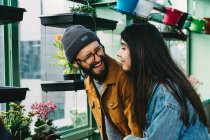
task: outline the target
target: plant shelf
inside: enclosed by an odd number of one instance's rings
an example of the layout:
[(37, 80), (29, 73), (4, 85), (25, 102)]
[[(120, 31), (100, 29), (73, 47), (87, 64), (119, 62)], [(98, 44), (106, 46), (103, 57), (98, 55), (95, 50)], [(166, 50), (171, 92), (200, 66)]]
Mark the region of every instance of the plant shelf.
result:
[(163, 32), (161, 33), (164, 39), (169, 39), (174, 40), (172, 39), (177, 40), (186, 41), (187, 40), (187, 36), (184, 34), (179, 34), (175, 32)]
[(11, 23), (15, 22), (22, 21), (23, 17), (23, 12), (27, 11), (23, 8), (19, 8), (7, 6), (0, 5), (0, 25)]
[(84, 88), (84, 81), (82, 80), (65, 80), (63, 81), (43, 81), (41, 84), (42, 91), (48, 92), (49, 91), (70, 91), (83, 90)]
[(116, 28), (117, 22), (117, 21), (106, 19), (101, 18), (97, 17), (93, 17), (85, 14), (69, 13), (61, 13), (63, 14), (59, 14), (47, 16), (41, 16), (41, 24), (45, 26), (48, 26), (62, 28), (66, 28), (72, 25), (79, 24), (83, 25), (90, 29), (95, 30), (113, 30)]
[(25, 88), (13, 87), (0, 87), (0, 103), (8, 102), (21, 101), (25, 99), (26, 93), (28, 90), (29, 92), (29, 88)]

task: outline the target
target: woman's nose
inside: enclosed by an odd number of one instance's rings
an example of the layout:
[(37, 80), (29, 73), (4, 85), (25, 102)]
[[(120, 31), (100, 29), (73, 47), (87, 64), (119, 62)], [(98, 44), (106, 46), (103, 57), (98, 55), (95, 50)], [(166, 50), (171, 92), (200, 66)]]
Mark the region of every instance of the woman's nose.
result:
[(118, 50), (116, 54), (118, 57), (121, 57), (120, 52), (120, 50)]

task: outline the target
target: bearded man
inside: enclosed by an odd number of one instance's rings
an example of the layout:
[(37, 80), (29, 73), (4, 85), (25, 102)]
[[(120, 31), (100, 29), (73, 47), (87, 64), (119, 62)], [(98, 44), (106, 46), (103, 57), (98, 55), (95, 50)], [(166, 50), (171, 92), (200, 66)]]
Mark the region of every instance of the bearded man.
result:
[(118, 62), (113, 59), (106, 54), (104, 46), (101, 44), (99, 39), (95, 33), (81, 25), (73, 25), (66, 29), (62, 38), (62, 42), (65, 52), (67, 58), (69, 62), (74, 64), (75, 67), (79, 67), (87, 76), (84, 82), (90, 108), (91, 108), (102, 138), (104, 140), (122, 140), (126, 135), (133, 134), (140, 137), (142, 136), (141, 130), (138, 126), (134, 116), (132, 112), (133, 102), (133, 96), (131, 87), (129, 79)]

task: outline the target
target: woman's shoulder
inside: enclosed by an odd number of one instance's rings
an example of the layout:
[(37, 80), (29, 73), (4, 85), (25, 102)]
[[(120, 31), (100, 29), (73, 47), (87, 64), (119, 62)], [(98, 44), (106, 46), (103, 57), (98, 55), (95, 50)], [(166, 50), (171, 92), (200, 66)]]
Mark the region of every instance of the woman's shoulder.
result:
[(172, 108), (178, 111), (180, 111), (180, 106), (178, 102), (174, 96), (173, 95), (172, 91), (165, 85), (161, 83), (155, 83), (153, 87), (153, 91), (152, 95), (150, 99), (151, 104), (154, 103), (159, 105), (159, 106)]

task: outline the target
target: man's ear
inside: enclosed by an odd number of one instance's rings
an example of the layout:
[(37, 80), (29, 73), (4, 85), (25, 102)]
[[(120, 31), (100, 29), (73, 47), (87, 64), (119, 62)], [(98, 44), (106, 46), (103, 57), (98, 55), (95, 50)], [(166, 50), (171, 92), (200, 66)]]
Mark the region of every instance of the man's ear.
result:
[(77, 62), (75, 61), (73, 61), (73, 65), (75, 68), (79, 68), (79, 66)]

